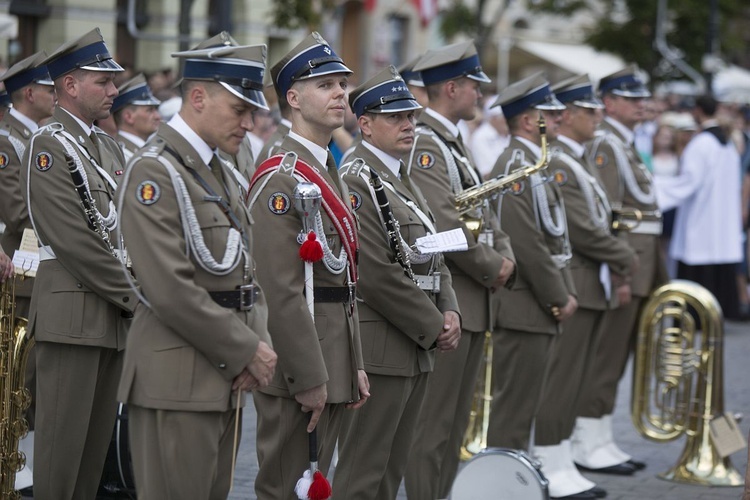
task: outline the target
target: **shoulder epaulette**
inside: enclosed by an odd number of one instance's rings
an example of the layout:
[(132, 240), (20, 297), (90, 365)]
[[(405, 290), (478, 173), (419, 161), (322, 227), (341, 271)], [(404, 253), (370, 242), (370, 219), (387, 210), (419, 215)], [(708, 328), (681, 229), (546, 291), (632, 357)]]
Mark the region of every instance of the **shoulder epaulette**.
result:
[(164, 151), (167, 143), (163, 140), (156, 140), (154, 141), (150, 141), (147, 146), (140, 150), (140, 154), (133, 157), (134, 162), (138, 158), (142, 156), (157, 156), (161, 155)]
[(291, 176), (294, 174), (295, 169), (298, 158), (298, 155), (294, 152), (287, 152), (281, 160), (279, 164), (278, 172)]
[(359, 176), (360, 174), (367, 166), (366, 162), (361, 158), (356, 158), (352, 161), (347, 163), (340, 168), (340, 172), (342, 176), (347, 175)]

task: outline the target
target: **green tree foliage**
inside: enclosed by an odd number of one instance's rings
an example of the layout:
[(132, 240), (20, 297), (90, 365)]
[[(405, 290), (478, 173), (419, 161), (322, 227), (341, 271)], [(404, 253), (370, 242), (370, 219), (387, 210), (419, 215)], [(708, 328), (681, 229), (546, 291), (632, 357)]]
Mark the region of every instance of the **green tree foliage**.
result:
[[(655, 71), (662, 60), (661, 54), (654, 49), (658, 0), (622, 0), (618, 3), (614, 1), (599, 2), (595, 0), (537, 0), (531, 3), (532, 10), (569, 15), (584, 9), (597, 13), (594, 3), (605, 7), (602, 15), (591, 31), (585, 34), (585, 41), (598, 50), (614, 53), (634, 62), (660, 79), (668, 79), (681, 76), (677, 71), (664, 71), (666, 64), (660, 67), (661, 71)], [(669, 0), (667, 20), (665, 30), (667, 43), (682, 52), (686, 63), (701, 72), (702, 57), (706, 52), (710, 12), (710, 2), (706, 0)], [(742, 23), (746, 28), (750, 13), (745, 0), (718, 0), (719, 22), (717, 32), (720, 55), (726, 60), (735, 61), (742, 59), (747, 48), (742, 38), (744, 28), (740, 28), (739, 20), (744, 19)], [(624, 3), (627, 19), (621, 22), (614, 13)]]
[(271, 14), (273, 24), (279, 28), (294, 29), (305, 27), (313, 30), (319, 28), (321, 19), (321, 14), (324, 10), (333, 8), (334, 4), (334, 0), (324, 0), (320, 1), (304, 0), (274, 0), (273, 7)]

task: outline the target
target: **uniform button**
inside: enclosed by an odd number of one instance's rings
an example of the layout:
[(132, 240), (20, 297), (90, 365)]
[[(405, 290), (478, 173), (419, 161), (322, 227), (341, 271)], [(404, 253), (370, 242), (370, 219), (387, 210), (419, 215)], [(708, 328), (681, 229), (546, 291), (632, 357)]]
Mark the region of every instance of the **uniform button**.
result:
[(123, 302), (127, 303), (128, 301), (129, 303), (129, 298), (130, 297), (126, 296), (123, 298)]
[(483, 276), (483, 280), (488, 280), (489, 278), (489, 276), (485, 275)]
[(409, 216), (409, 221), (413, 221), (414, 220), (412, 216)]
[(332, 226), (330, 226), (329, 229), (329, 231), (333, 232), (334, 231), (334, 227)]
[(223, 370), (224, 369), (226, 369), (226, 364), (224, 363), (222, 363), (218, 365), (219, 368)]
[(420, 335), (418, 338), (420, 341), (425, 339), (425, 335)]
[(82, 284), (80, 283), (78, 283), (76, 284), (77, 288), (82, 288)]
[(215, 215), (214, 217), (214, 222), (217, 222), (218, 220), (218, 219)]
[(287, 379), (288, 383), (293, 384), (295, 381), (293, 377), (288, 377)]

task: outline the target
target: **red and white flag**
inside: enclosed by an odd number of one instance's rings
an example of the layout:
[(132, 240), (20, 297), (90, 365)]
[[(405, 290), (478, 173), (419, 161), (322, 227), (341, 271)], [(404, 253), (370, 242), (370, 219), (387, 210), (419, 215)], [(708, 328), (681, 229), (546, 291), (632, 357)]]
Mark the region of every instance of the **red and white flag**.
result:
[(423, 26), (427, 26), (437, 14), (438, 11), (437, 0), (412, 0), (418, 12), (421, 22)]

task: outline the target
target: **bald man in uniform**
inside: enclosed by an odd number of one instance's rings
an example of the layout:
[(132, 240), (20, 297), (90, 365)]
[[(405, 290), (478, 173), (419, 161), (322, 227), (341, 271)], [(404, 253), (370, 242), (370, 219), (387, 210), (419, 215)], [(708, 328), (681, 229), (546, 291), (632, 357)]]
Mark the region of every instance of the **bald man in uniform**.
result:
[(142, 298), (131, 328), (118, 397), (128, 404), (135, 481), (138, 499), (189, 498), (226, 498), (231, 487), (233, 457), (238, 438), (235, 429), (244, 402), (241, 391), (267, 386), (277, 364), (267, 327), (268, 308), (255, 276), (255, 263), (251, 255), (252, 220), (229, 170), (217, 156), (219, 149), (231, 154), (236, 152), (246, 129), (251, 125), (253, 109), (266, 104), (261, 91), (247, 82), (261, 82), (265, 68), (265, 45), (216, 47), (172, 54), (185, 60), (182, 84), (183, 104), (180, 112), (161, 128), (152, 142), (135, 156), (118, 193), (122, 210), (123, 230), (136, 274), (142, 277)]

